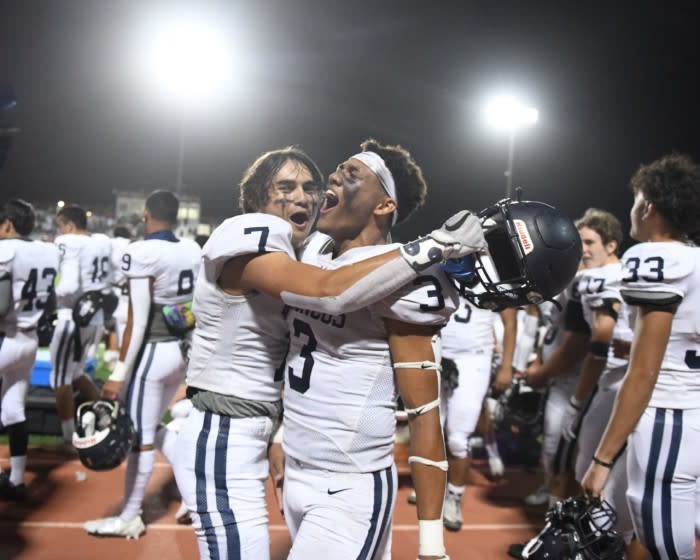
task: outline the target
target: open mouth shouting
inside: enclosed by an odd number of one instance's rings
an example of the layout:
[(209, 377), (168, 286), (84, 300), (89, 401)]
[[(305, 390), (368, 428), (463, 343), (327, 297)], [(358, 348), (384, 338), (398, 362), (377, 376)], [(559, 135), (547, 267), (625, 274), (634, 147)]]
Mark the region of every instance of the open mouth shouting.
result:
[(328, 212), (338, 205), (339, 201), (338, 197), (332, 190), (328, 189), (325, 193), (325, 199), (320, 211), (321, 214), (324, 214)]
[(308, 211), (300, 210), (295, 212), (289, 216), (289, 220), (301, 229), (306, 228), (309, 223), (309, 216)]

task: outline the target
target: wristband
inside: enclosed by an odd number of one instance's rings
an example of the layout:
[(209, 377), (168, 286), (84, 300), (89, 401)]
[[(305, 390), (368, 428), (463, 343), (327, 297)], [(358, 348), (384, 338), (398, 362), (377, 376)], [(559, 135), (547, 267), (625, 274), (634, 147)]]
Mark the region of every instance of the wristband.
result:
[(122, 382), (126, 379), (126, 375), (128, 371), (128, 369), (125, 363), (121, 361), (117, 361), (112, 372), (108, 377), (108, 381)]
[(575, 409), (579, 411), (581, 410), (583, 403), (583, 402), (578, 399), (574, 396), (572, 395), (569, 400), (569, 404)]
[(279, 444), (281, 444), (283, 440), (283, 429), (284, 429), (282, 424), (280, 424), (279, 428), (278, 428), (273, 436), (272, 441), (272, 443)]
[(612, 462), (605, 462), (601, 460), (594, 455), (593, 455), (592, 459), (593, 463), (594, 463), (603, 467), (610, 469), (614, 466), (614, 461)]
[(442, 518), (435, 520), (418, 520), (419, 532), (419, 556), (436, 556), (440, 557), (445, 556), (445, 550), (443, 533), (444, 531)]

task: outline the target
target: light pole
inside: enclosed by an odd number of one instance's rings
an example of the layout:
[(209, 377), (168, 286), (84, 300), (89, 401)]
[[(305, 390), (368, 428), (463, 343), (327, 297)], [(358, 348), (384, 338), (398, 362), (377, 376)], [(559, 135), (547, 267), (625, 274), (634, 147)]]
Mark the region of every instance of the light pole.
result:
[(486, 106), (485, 114), (489, 123), (496, 128), (502, 129), (506, 129), (508, 133), (508, 153), (507, 168), (505, 172), (506, 180), (506, 197), (510, 199), (512, 191), (512, 182), (515, 151), (515, 138), (517, 129), (522, 126), (536, 123), (538, 119), (538, 113), (537, 109), (529, 107), (510, 97), (503, 96), (492, 99)]
[(152, 83), (159, 99), (166, 99), (171, 102), (178, 119), (175, 191), (179, 193), (184, 189), (185, 138), (188, 118), (203, 108), (210, 110), (230, 92), (234, 77), (232, 38), (217, 22), (210, 13), (186, 13), (159, 17), (148, 27), (144, 42), (147, 46), (144, 50), (140, 63), (148, 79)]

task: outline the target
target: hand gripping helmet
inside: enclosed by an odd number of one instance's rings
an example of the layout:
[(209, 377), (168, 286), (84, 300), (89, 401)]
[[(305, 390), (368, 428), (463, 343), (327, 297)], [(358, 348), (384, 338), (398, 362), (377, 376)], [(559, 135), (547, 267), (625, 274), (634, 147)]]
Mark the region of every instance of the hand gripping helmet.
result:
[(72, 442), (78, 453), (79, 458), (82, 464), (89, 469), (99, 471), (113, 469), (123, 462), (134, 444), (135, 436), (132, 421), (124, 407), (117, 401), (106, 399), (101, 399), (94, 401), (89, 401), (81, 404), (76, 411), (76, 430), (73, 435)]
[(555, 208), (541, 202), (519, 200), (520, 192), (517, 200), (504, 199), (479, 213), (488, 247), (488, 255), (477, 254), (476, 268), (480, 283), (477, 289), (468, 291), (466, 297), (478, 307), (495, 310), (525, 305), (530, 303), (537, 304), (553, 298), (564, 289), (576, 273), (582, 254), (582, 247), (578, 231), (572, 221)]
[(612, 507), (605, 501), (577, 496), (558, 502), (546, 513), (544, 529), (535, 537), (528, 542), (522, 552), (522, 558), (528, 560), (622, 560), (624, 551), (624, 542), (615, 529), (616, 515)]

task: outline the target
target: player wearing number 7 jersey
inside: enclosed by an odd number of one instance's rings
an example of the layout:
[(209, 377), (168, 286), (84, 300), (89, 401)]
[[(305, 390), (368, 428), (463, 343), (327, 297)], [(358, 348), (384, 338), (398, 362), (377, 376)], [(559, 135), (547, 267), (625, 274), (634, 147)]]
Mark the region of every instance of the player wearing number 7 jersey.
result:
[(697, 450), (700, 431), (700, 269), (700, 167), (687, 156), (671, 155), (641, 167), (631, 179), (634, 201), (631, 211), (631, 237), (641, 242), (623, 255), (624, 270), (619, 285), (622, 296), (630, 308), (635, 329), (628, 369), (616, 399), (614, 411), (582, 482), (584, 492), (592, 497), (600, 495), (616, 457), (627, 441), (627, 468), (629, 476), (627, 498), (636, 534), (654, 559), (695, 559), (694, 521), (697, 516), (695, 494), (700, 472)]
[(203, 250), (202, 265), (194, 296), (194, 308), (197, 320), (188, 372), (188, 391), (194, 406), (179, 434), (175, 467), (177, 482), (192, 516), (202, 558), (218, 558), (264, 560), (270, 557), (265, 487), (268, 469), (267, 452), (273, 427), (281, 412), (281, 389), (288, 330), (282, 313), (284, 301), (297, 306), (304, 299), (304, 307), (326, 317), (358, 309), (387, 295), (414, 278), (429, 265), (450, 256), (475, 252), (485, 245), (477, 218), (463, 212), (418, 242), (333, 271), (298, 263), (296, 254), (302, 250), (318, 214), (324, 188), (322, 176), (315, 163), (298, 148), (287, 148), (262, 154), (246, 172), (240, 186), (242, 215), (230, 218), (215, 230)]
[(189, 332), (194, 326), (191, 302), (200, 262), (200, 246), (192, 240), (177, 238), (172, 231), (177, 223), (179, 201), (173, 193), (162, 189), (150, 194), (146, 201), (144, 213), (145, 239), (129, 244), (122, 258), (121, 269), (129, 283), (129, 309), (120, 358), (102, 390), (102, 397), (118, 398), (125, 404), (134, 425), (137, 440), (128, 458), (124, 489), (125, 497), (120, 515), (86, 522), (83, 528), (90, 534), (137, 538), (146, 530), (140, 514), (147, 484), (153, 469), (155, 454), (154, 447), (157, 427), (176, 391), (185, 378), (186, 366), (185, 352)]
[[(107, 237), (100, 235), (92, 237), (87, 230), (87, 213), (82, 207), (67, 204), (56, 213), (56, 224), (60, 234), (53, 240), (60, 253), (58, 281), (56, 288), (58, 314), (56, 327), (50, 345), (52, 365), (51, 385), (56, 395), (57, 412), (61, 422), (64, 444), (57, 449), (71, 452), (74, 427), (74, 411), (73, 384), (87, 400), (94, 400), (98, 395), (98, 390), (83, 370), (89, 344), (93, 342), (104, 321), (103, 313), (98, 304), (90, 304), (99, 301), (100, 294), (109, 290), (111, 273), (111, 247)], [(78, 325), (74, 317), (79, 317), (81, 321)]]
[(25, 496), (24, 478), (28, 437), (25, 409), (26, 396), (37, 349), (37, 326), (41, 316), (50, 304), (49, 299), (58, 267), (58, 251), (54, 245), (39, 241), (32, 241), (29, 237), (34, 227), (35, 215), (32, 205), (18, 198), (7, 202), (0, 210), (0, 422), (7, 431), (10, 451), (10, 473), (0, 472), (0, 499), (20, 500)]

